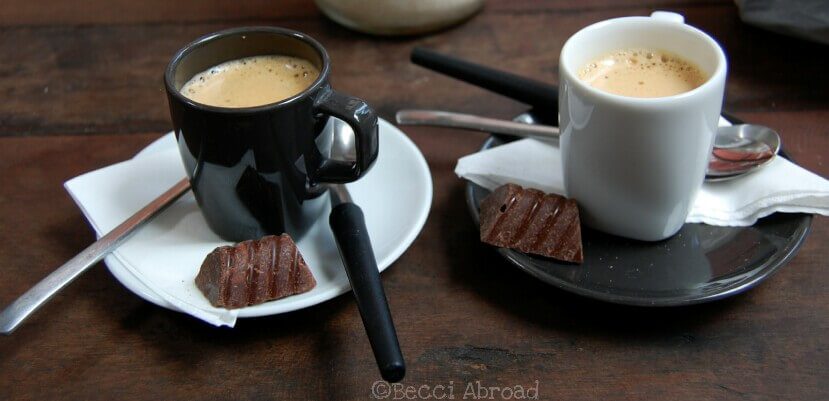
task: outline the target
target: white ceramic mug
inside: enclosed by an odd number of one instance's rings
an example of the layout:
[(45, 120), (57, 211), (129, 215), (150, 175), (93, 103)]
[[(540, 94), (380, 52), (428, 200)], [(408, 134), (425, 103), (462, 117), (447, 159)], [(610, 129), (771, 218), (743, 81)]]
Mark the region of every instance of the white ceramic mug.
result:
[[(608, 20), (591, 25), (574, 34), (565, 44), (560, 54), (560, 93), (559, 97), (562, 157), (565, 187), (568, 195), (580, 204), (582, 222), (591, 227), (616, 235), (647, 241), (666, 239), (676, 233), (684, 223), (695, 195), (703, 182), (708, 158), (712, 149), (722, 105), (727, 65), (724, 53), (714, 39), (697, 29), (685, 24), (682, 15), (656, 11), (649, 17), (627, 17)], [(709, 77), (704, 84), (690, 91), (671, 96), (655, 98), (638, 98), (615, 95), (592, 87), (577, 78), (580, 67), (606, 53), (625, 48), (650, 48), (671, 52), (697, 65)]]

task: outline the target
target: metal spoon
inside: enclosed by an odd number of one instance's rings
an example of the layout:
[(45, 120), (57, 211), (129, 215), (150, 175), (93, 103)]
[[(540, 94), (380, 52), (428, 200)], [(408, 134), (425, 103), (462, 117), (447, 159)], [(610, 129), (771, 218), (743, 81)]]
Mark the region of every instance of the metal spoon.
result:
[[(747, 124), (719, 127), (706, 173), (706, 181), (722, 181), (736, 178), (765, 166), (774, 159), (780, 148), (780, 137), (774, 130), (763, 126)], [(401, 110), (396, 115), (396, 123), (404, 125), (423, 125), (456, 128), (481, 131), (490, 133), (529, 137), (545, 140), (557, 140), (561, 134), (558, 127), (496, 119), (467, 114), (429, 110)]]
[(185, 178), (145, 206), (133, 215), (50, 274), (26, 292), (0, 313), (0, 333), (8, 335), (12, 333), (22, 322), (81, 274), (93, 266), (127, 239), (141, 226), (180, 197), (190, 189), (190, 181)]

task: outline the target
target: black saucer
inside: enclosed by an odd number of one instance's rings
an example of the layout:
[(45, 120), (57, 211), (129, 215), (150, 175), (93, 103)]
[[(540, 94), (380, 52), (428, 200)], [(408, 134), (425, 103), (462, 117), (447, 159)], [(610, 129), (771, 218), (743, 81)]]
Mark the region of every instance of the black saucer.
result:
[[(588, 297), (613, 303), (644, 306), (674, 306), (701, 303), (729, 297), (752, 288), (770, 276), (792, 259), (808, 234), (812, 218), (810, 214), (777, 213), (759, 220), (751, 227), (723, 227), (700, 224), (685, 224), (677, 235), (656, 243), (636, 241), (606, 234), (583, 227), (582, 231), (585, 260), (581, 265), (566, 264), (504, 248), (496, 249), (500, 254), (516, 266), (535, 277), (564, 290)], [(489, 191), (473, 183), (468, 183), (466, 194), (468, 207), (477, 225), (479, 221), (479, 204)], [(509, 142), (513, 137), (493, 136), (484, 143), (482, 151)], [(524, 114), (517, 119), (527, 122), (533, 121), (532, 115)], [(741, 121), (728, 117), (734, 124)]]

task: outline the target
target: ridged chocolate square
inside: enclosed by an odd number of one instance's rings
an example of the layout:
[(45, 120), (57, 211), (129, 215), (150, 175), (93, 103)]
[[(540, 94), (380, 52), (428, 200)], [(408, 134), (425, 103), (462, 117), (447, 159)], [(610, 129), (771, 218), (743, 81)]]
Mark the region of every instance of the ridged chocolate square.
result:
[(289, 235), (285, 234), (279, 236), (267, 236), (257, 240), (244, 241), (233, 246), (220, 246), (207, 255), (195, 280), (196, 284), (212, 305), (230, 309), (253, 305), (309, 291), (316, 286), (316, 281), (295, 244)]
[(481, 203), (480, 218), (481, 241), (492, 245), (514, 249), (527, 253), (540, 255), (574, 263), (583, 263), (583, 258), (580, 224), (576, 201), (554, 194), (546, 194), (536, 189), (522, 187), (514, 184), (505, 184), (488, 195)]

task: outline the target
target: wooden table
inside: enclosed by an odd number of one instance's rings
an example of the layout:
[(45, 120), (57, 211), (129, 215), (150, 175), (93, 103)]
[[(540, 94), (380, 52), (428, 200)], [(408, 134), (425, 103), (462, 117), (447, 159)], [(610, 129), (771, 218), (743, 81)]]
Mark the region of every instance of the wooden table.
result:
[[(171, 128), (160, 74), (174, 51), (197, 36), (227, 27), (260, 24), (284, 26), (309, 33), (327, 46), (333, 59), (333, 85), (367, 100), (388, 120), (402, 107), (439, 108), (508, 118), (526, 108), (522, 105), (417, 67), (407, 61), (412, 46), (423, 46), (556, 83), (558, 51), (567, 37), (587, 24), (610, 17), (647, 14), (654, 9), (676, 10), (721, 41), (731, 61), (725, 108), (740, 118), (780, 129), (787, 152), (803, 166), (829, 177), (829, 107), (826, 47), (773, 34), (742, 24), (732, 1), (678, 0), (619, 2), (608, 0), (554, 1), (490, 1), (483, 12), (464, 24), (433, 35), (404, 38), (376, 38), (349, 31), (324, 18), (309, 0), (110, 1), (8, 0), (0, 10), (0, 194), (0, 305), (5, 305), (94, 240), (94, 234), (61, 185), (71, 177), (127, 158)], [(467, 385), (537, 387), (540, 400), (669, 399), (829, 400), (829, 225), (823, 216), (814, 220), (811, 234), (795, 259), (771, 279), (746, 294), (712, 304), (672, 309), (640, 309), (599, 303), (558, 291), (517, 270), (479, 242), (463, 201), (464, 183), (452, 173), (457, 158), (477, 150), (485, 136), (425, 128), (406, 128), (429, 162), (435, 186), (430, 218), (412, 247), (382, 275), (408, 366), (406, 386), (453, 386), (454, 399), (463, 399)], [(215, 328), (190, 317), (157, 307), (128, 292), (100, 264), (64, 291), (11, 336), (0, 338), (0, 399), (191, 399), (367, 399), (378, 376), (355, 304), (349, 294), (295, 313), (239, 321), (235, 329)]]

